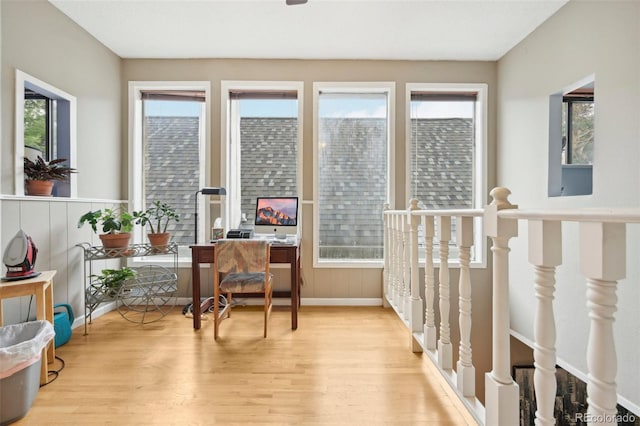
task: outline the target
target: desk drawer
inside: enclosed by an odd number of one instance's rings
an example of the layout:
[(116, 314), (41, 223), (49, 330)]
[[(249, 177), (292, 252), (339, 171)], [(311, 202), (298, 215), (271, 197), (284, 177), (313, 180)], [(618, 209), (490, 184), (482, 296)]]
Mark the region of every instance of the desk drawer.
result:
[(295, 259), (295, 255), (297, 248), (289, 246), (287, 247), (273, 247), (272, 245), (270, 252), (270, 263), (289, 263), (292, 261), (289, 259)]
[(199, 249), (197, 249), (197, 259), (198, 263), (213, 263), (214, 261), (214, 250), (212, 246), (211, 248)]

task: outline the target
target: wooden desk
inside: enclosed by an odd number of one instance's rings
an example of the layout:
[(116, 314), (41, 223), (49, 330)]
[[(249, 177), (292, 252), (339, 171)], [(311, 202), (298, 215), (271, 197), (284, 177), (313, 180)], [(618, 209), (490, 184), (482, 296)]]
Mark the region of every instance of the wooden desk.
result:
[[(2, 300), (15, 297), (34, 295), (36, 296), (36, 319), (41, 320), (48, 320), (52, 325), (54, 324), (53, 311), (53, 281), (56, 271), (44, 271), (39, 276), (25, 280), (9, 281), (0, 281), (0, 326), (3, 326)], [(48, 364), (54, 362), (55, 358), (55, 347), (53, 338), (46, 348), (43, 348), (40, 378), (40, 385), (47, 384), (48, 372)]]
[[(291, 321), (293, 330), (297, 330), (297, 315), (300, 304), (300, 243), (289, 245), (272, 244), (270, 251), (270, 259), (271, 263), (290, 264), (291, 291), (273, 291), (273, 297), (291, 297)], [(194, 329), (200, 329), (201, 325), (201, 313), (200, 302), (201, 296), (200, 273), (200, 264), (211, 264), (214, 260), (214, 256), (215, 244), (206, 244), (202, 245), (194, 245), (190, 246), (192, 250), (192, 269), (193, 325)]]

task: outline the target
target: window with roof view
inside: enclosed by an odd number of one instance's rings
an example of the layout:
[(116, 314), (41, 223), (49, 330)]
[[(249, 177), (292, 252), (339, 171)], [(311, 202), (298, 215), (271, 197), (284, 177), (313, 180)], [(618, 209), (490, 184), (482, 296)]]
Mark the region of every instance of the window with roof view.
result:
[(301, 109), (302, 83), (294, 82), (223, 82), (223, 94), (227, 99), (227, 142), (226, 146), (227, 204), (226, 228), (253, 228), (257, 197), (298, 196), (298, 169), (301, 135), (299, 120)]
[[(470, 209), (483, 207), (485, 190), (484, 177), (485, 100), (486, 85), (450, 84), (416, 84), (407, 84), (407, 97), (409, 104), (407, 135), (408, 140), (407, 171), (408, 197), (417, 199), (421, 209), (441, 210), (446, 209)], [(480, 261), (482, 253), (481, 224), (477, 219), (474, 225), (476, 229), (475, 249), (472, 255), (472, 260)], [(452, 231), (451, 252), (452, 257), (457, 256), (455, 244), (455, 232)], [(455, 231), (455, 218), (451, 225)], [(424, 252), (419, 253), (424, 259)]]
[[(135, 116), (133, 134), (132, 161), (132, 200), (129, 210), (136, 211), (148, 208), (156, 201), (168, 204), (175, 209), (179, 216), (179, 221), (170, 221), (166, 230), (172, 234), (172, 241), (178, 243), (180, 257), (190, 256), (188, 244), (193, 244), (196, 218), (194, 214), (195, 193), (205, 185), (204, 154), (205, 150), (206, 128), (205, 118), (207, 89), (194, 83), (182, 86), (175, 83), (147, 82), (133, 82), (133, 108)], [(146, 241), (146, 230), (135, 227), (135, 239), (138, 243)], [(198, 215), (199, 224), (198, 229), (205, 229), (206, 214)], [(205, 201), (201, 200), (202, 211), (207, 210)]]
[(343, 84), (317, 83), (314, 87), (316, 102), (315, 130), (316, 154), (314, 221), (314, 263), (366, 262), (377, 261), (383, 259), (383, 233), (382, 208), (389, 198), (390, 168), (389, 154), (392, 142), (392, 127), (393, 83)]

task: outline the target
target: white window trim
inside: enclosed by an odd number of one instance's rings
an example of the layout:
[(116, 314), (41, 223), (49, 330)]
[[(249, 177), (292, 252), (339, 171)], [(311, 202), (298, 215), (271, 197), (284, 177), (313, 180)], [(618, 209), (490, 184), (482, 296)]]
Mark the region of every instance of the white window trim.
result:
[[(68, 148), (69, 155), (62, 158), (67, 158), (70, 167), (76, 169), (77, 167), (77, 102), (76, 97), (61, 90), (20, 70), (16, 69), (15, 80), (15, 161), (14, 165), (15, 171), (15, 195), (20, 196), (25, 196), (24, 187), (24, 92), (25, 86), (35, 86), (43, 93), (52, 99), (64, 100), (69, 102), (69, 118), (68, 129), (69, 133)], [(77, 175), (72, 173), (69, 177), (69, 197), (59, 197), (62, 198), (77, 198)], [(63, 141), (59, 141), (59, 144), (68, 145)]]
[[(229, 95), (230, 91), (238, 90), (249, 91), (267, 91), (271, 90), (296, 91), (298, 111), (297, 119), (298, 123), (297, 134), (297, 149), (296, 168), (297, 194), (302, 200), (303, 176), (302, 170), (303, 136), (304, 81), (244, 81), (222, 80), (221, 85), (221, 151), (220, 178), (222, 187), (227, 188), (227, 194), (232, 190), (238, 191), (239, 185), (230, 185), (230, 170), (231, 158), (228, 150), (230, 133), (229, 124), (229, 118), (231, 105)], [(223, 226), (226, 230), (230, 227), (226, 218), (231, 218), (231, 202), (226, 202), (223, 212)], [(303, 223), (302, 209), (300, 205), (298, 213), (298, 233), (301, 234)]]
[[(488, 113), (488, 85), (484, 83), (407, 83), (405, 95), (406, 103), (405, 128), (407, 144), (405, 148), (405, 162), (406, 166), (405, 183), (405, 194), (411, 194), (411, 179), (409, 166), (411, 159), (410, 139), (411, 129), (411, 92), (477, 92), (476, 122), (480, 124), (475, 127), (475, 146), (473, 209), (483, 209), (486, 204), (487, 190), (487, 173)], [(486, 249), (487, 245), (481, 220), (474, 220), (474, 242), (475, 260), (471, 262), (471, 267), (486, 267)], [(459, 266), (459, 261), (450, 259), (449, 264), (455, 266)], [(434, 263), (439, 264), (439, 259), (434, 259)]]
[[(128, 132), (128, 144), (129, 208), (131, 212), (142, 209), (143, 187), (143, 180), (141, 170), (144, 159), (142, 143), (142, 105), (141, 92), (147, 90), (171, 90), (204, 91), (205, 95), (203, 122), (200, 123), (201, 139), (199, 150), (200, 174), (199, 179), (201, 188), (210, 178), (210, 164), (206, 159), (210, 158), (211, 85), (209, 81), (129, 81), (128, 88), (128, 117), (129, 121)], [(205, 233), (207, 219), (204, 214), (206, 202), (199, 202), (198, 207), (198, 220), (199, 240), (201, 241)], [(133, 241), (139, 243), (144, 241), (143, 228), (134, 226)], [(160, 257), (151, 257), (146, 260), (155, 263), (173, 262), (173, 256), (165, 260)], [(191, 266), (191, 256), (179, 258), (179, 266)], [(138, 259), (137, 263), (145, 263)]]
[(319, 259), (319, 187), (318, 180), (319, 172), (318, 168), (319, 122), (318, 116), (319, 110), (319, 96), (321, 91), (328, 92), (342, 92), (347, 91), (355, 93), (387, 93), (388, 126), (387, 163), (387, 174), (386, 203), (393, 198), (392, 185), (395, 180), (395, 94), (396, 82), (391, 81), (387, 82), (313, 82), (313, 89), (313, 219), (313, 268), (382, 268), (384, 264), (384, 259), (367, 261), (359, 260), (348, 261), (324, 260)]

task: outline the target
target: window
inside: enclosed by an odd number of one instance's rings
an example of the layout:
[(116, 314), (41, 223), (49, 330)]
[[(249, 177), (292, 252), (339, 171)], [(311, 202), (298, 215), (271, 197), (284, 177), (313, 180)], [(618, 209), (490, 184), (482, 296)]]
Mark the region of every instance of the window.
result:
[(549, 98), (549, 118), (548, 193), (549, 197), (562, 196), (591, 195), (593, 191), (593, 176), (595, 129), (595, 76), (591, 75), (569, 86), (558, 92), (551, 94)]
[[(65, 158), (69, 167), (76, 168), (76, 98), (44, 82), (21, 71), (16, 70), (16, 140), (15, 149), (16, 155), (15, 162), (16, 172), (15, 191), (16, 195), (24, 195), (24, 183), (23, 160), (24, 156), (33, 160), (39, 156), (47, 161), (58, 158)], [(56, 181), (53, 191), (53, 197), (77, 197), (77, 177), (73, 173), (67, 182)]]
[(594, 119), (594, 100), (593, 87), (583, 87), (570, 92), (563, 96), (562, 113), (562, 164), (576, 164), (589, 165), (593, 163)]
[[(130, 152), (131, 166), (131, 211), (141, 210), (149, 207), (153, 202), (158, 201), (171, 205), (180, 216), (179, 222), (169, 224), (167, 231), (172, 232), (172, 241), (179, 243), (179, 258), (190, 257), (188, 246), (194, 242), (195, 220), (194, 208), (196, 192), (205, 185), (207, 176), (204, 158), (208, 131), (209, 83), (191, 82), (180, 83), (170, 82), (130, 82), (130, 97), (132, 120)], [(134, 241), (140, 243), (145, 241), (146, 230), (135, 227)], [(204, 230), (208, 215), (198, 214), (199, 230)], [(204, 213), (207, 203), (199, 199), (199, 213)], [(200, 242), (205, 231), (201, 231)]]
[(314, 165), (314, 265), (340, 266), (369, 265), (378, 266), (383, 256), (383, 230), (382, 209), (390, 197), (390, 177), (392, 173), (394, 124), (392, 119), (395, 94), (395, 83), (314, 83), (314, 149), (316, 153)]
[(262, 82), (222, 81), (222, 89), (223, 133), (226, 183), (227, 193), (226, 228), (253, 227), (257, 197), (272, 196), (299, 196), (302, 181), (299, 176), (302, 134), (301, 118), (303, 84), (299, 82)]
[[(25, 154), (30, 158), (39, 156), (48, 161), (56, 158), (56, 153), (57, 149), (55, 127), (57, 107), (57, 101), (30, 89), (24, 89), (24, 138)], [(30, 153), (31, 150), (36, 152)]]
[[(407, 177), (409, 198), (417, 198), (420, 208), (433, 210), (452, 209), (480, 209), (485, 205), (484, 195), (486, 191), (485, 177), (486, 85), (480, 84), (407, 84), (408, 113), (407, 140), (408, 138)], [(483, 246), (481, 220), (476, 220), (474, 224), (475, 232), (475, 242), (471, 261), (483, 261)], [(457, 257), (457, 249), (455, 245), (455, 232), (452, 231), (451, 258)], [(451, 224), (455, 231), (455, 218)]]

